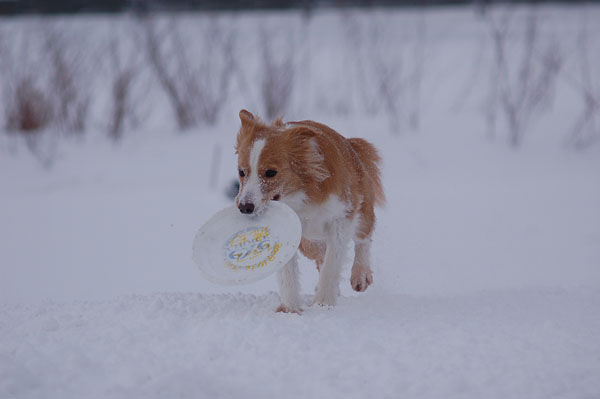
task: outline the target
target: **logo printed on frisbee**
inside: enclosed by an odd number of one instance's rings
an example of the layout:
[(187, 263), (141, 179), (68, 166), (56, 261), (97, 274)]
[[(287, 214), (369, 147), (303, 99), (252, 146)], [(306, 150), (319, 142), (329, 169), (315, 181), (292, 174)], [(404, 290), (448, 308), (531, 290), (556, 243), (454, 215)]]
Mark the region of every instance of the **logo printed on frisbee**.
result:
[(226, 242), (223, 248), (227, 265), (234, 270), (244, 269), (247, 270), (253, 270), (265, 267), (270, 262), (274, 260), (281, 247), (281, 242), (274, 242), (270, 236), (270, 231), (269, 226), (262, 226), (258, 227), (250, 227), (242, 230), (232, 235)]
[(271, 202), (261, 215), (250, 217), (241, 213), (234, 204), (213, 215), (198, 231), (193, 242), (192, 257), (206, 279), (219, 284), (248, 284), (265, 278), (283, 267), (296, 253), (301, 240), (302, 226), (297, 214), (288, 206), (281, 202)]

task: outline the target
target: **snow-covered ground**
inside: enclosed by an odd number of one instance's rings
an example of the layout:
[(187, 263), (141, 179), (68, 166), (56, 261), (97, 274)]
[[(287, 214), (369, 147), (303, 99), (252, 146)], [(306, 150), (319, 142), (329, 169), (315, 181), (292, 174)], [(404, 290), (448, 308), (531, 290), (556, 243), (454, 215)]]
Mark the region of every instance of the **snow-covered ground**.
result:
[[(507, 398), (592, 398), (600, 395), (600, 192), (599, 154), (558, 151), (515, 151), (481, 140), (434, 142), (420, 136), (398, 139), (382, 134), (371, 138), (383, 151), (389, 204), (378, 212), (379, 223), (374, 245), (375, 284), (362, 296), (350, 291), (348, 268), (341, 286), (344, 297), (336, 308), (325, 309), (308, 306), (317, 275), (313, 264), (301, 264), (307, 305), (302, 316), (274, 313), (278, 301), (274, 277), (249, 286), (224, 288), (204, 281), (191, 260), (191, 240), (203, 221), (230, 201), (221, 193), (235, 170), (232, 143), (236, 114), (225, 135), (158, 137), (127, 141), (115, 150), (102, 140), (64, 149), (62, 160), (48, 173), (25, 155), (2, 159), (1, 237), (0, 396), (24, 398), (141, 397), (318, 397)], [(211, 154), (219, 142), (224, 155), (218, 190), (209, 188)], [(339, 124), (340, 131), (353, 132), (352, 125)]]
[(381, 398), (596, 398), (600, 392), (599, 382), (600, 295), (598, 291), (516, 290), (445, 297), (419, 297), (385, 294), (375, 291), (358, 298), (343, 298), (335, 309), (308, 307), (302, 316), (273, 313), (278, 303), (278, 295), (176, 293), (126, 296), (102, 302), (47, 303), (30, 307), (3, 307), (0, 386), (2, 397), (63, 398), (310, 398), (363, 398), (369, 396)]
[[(483, 79), (458, 109), (450, 106), (465, 87), (464, 75), (472, 72), (449, 54), (474, 55), (477, 41), (470, 32), (480, 28), (467, 11), (430, 13), (445, 24), (430, 22), (434, 63), (428, 73), (422, 101), (431, 106), (422, 111), (419, 131), (392, 132), (386, 114), (355, 113), (356, 92), (345, 87), (307, 108), (293, 105), (290, 118), (316, 118), (346, 135), (369, 138), (382, 151), (388, 206), (379, 210), (373, 258), (375, 284), (363, 295), (350, 291), (348, 266), (345, 271), (340, 305), (329, 309), (309, 306), (317, 275), (314, 265), (301, 261), (305, 311), (301, 316), (274, 313), (278, 300), (274, 276), (249, 286), (225, 287), (205, 282), (191, 260), (191, 245), (195, 232), (208, 217), (231, 202), (224, 193), (235, 177), (236, 167), (233, 144), (238, 125), (236, 100), (227, 106), (217, 126), (178, 133), (168, 122), (129, 132), (116, 147), (95, 131), (77, 141), (59, 141), (52, 169), (44, 169), (17, 138), (0, 134), (0, 398), (262, 397), (503, 398), (600, 398), (600, 150), (597, 146), (581, 152), (562, 146), (576, 102), (575, 94), (559, 84), (555, 106), (533, 125), (521, 149), (510, 149), (500, 128), (495, 142), (487, 139), (479, 101), (487, 89)], [(547, 13), (568, 22), (561, 30), (575, 29), (578, 13), (557, 10)], [(349, 113), (331, 111), (346, 90), (350, 91)], [(313, 35), (320, 35), (334, 16), (314, 17)], [(313, 51), (325, 51), (327, 46), (314, 38)], [(324, 73), (319, 78), (335, 87), (335, 78)], [(415, 12), (395, 14), (412, 21)]]

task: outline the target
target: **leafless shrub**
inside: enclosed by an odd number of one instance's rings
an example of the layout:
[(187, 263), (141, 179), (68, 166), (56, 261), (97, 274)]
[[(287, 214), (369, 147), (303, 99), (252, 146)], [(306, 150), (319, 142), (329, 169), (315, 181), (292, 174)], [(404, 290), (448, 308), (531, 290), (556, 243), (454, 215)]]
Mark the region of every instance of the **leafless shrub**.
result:
[[(123, 126), (126, 116), (131, 114), (131, 104), (130, 95), (132, 83), (136, 75), (136, 71), (133, 69), (126, 69), (124, 70), (118, 70), (115, 78), (112, 84), (112, 88), (113, 108), (111, 122), (109, 129), (110, 136), (114, 141), (118, 141), (121, 138)], [(111, 52), (112, 58), (116, 58), (114, 50)], [(118, 65), (117, 61), (114, 65)], [(114, 68), (119, 68), (118, 66)]]
[(398, 134), (400, 127), (400, 121), (402, 109), (400, 104), (404, 103), (404, 97), (406, 93), (406, 85), (402, 78), (403, 76), (403, 66), (401, 60), (395, 60), (380, 54), (372, 57), (372, 64), (373, 74), (377, 82), (378, 96), (389, 118), (392, 130)]
[(276, 50), (272, 39), (273, 35), (269, 34), (262, 26), (259, 31), (259, 35), (261, 50), (262, 71), (261, 84), (261, 93), (266, 117), (270, 119), (283, 115), (288, 107), (293, 89), (294, 77), (294, 46), (291, 36), (284, 36), (287, 41), (281, 50)]
[(44, 167), (49, 168), (53, 163), (57, 136), (51, 134), (47, 129), (52, 122), (55, 108), (51, 100), (34, 75), (23, 71), (23, 74), (6, 84), (3, 91), (5, 106), (5, 126), (8, 132), (13, 134), (19, 139), (23, 139), (27, 147), (32, 154)]
[(585, 19), (577, 38), (577, 46), (578, 58), (580, 65), (580, 75), (579, 79), (573, 78), (566, 76), (581, 98), (582, 109), (573, 126), (570, 131), (568, 140), (569, 144), (578, 149), (585, 149), (596, 141), (600, 139), (600, 86), (597, 86), (597, 78), (594, 74), (597, 70), (590, 67), (589, 46), (589, 36)]
[[(477, 42), (475, 49), (475, 53), (468, 72), (466, 75), (467, 78), (459, 89), (453, 102), (450, 108), (452, 112), (461, 112), (468, 103), (468, 99), (472, 96), (478, 86), (479, 80), (485, 69), (485, 58), (489, 44), (485, 35), (478, 35)], [(488, 121), (488, 125), (493, 127), (495, 124)], [(492, 128), (488, 129), (488, 131), (493, 136)], [(486, 112), (486, 116), (489, 117), (490, 112)]]
[(420, 123), (421, 103), (421, 88), (424, 75), (425, 64), (426, 28), (425, 21), (422, 17), (416, 21), (415, 38), (404, 46), (406, 47), (400, 50), (403, 58), (395, 60), (384, 52), (373, 58), (373, 62), (378, 82), (379, 93), (390, 120), (391, 125), (394, 132), (399, 132), (404, 123), (412, 130), (418, 130)]
[[(493, 46), (493, 65), (490, 76), (490, 90), (488, 96), (486, 116), (490, 130), (495, 133), (498, 114), (502, 114), (508, 129), (508, 140), (510, 145), (515, 148), (521, 145), (528, 126), (534, 116), (538, 115), (548, 108), (552, 101), (557, 75), (561, 67), (562, 61), (559, 47), (555, 41), (550, 41), (542, 50), (538, 31), (536, 15), (532, 12), (527, 18), (525, 24), (525, 31), (522, 37), (522, 54), (518, 60), (512, 59), (515, 49), (511, 41), (510, 21), (512, 16), (511, 9), (497, 22), (490, 13), (487, 19)], [(517, 70), (510, 67), (516, 64)]]
[(414, 130), (419, 129), (421, 108), (420, 101), (425, 68), (426, 26), (424, 15), (416, 21), (414, 39), (405, 41), (396, 40), (392, 43), (387, 42), (383, 39), (393, 37), (381, 30), (383, 25), (377, 20), (371, 17), (369, 26), (365, 29), (360, 25), (359, 21), (347, 16), (343, 22), (346, 28), (346, 37), (350, 44), (349, 50), (354, 56), (353, 62), (356, 66), (356, 80), (358, 81), (359, 95), (367, 114), (375, 114), (383, 110), (388, 117), (392, 131), (398, 134), (404, 125)]
[(10, 131), (17, 131), (22, 132), (30, 137), (45, 127), (51, 122), (54, 110), (52, 102), (42, 90), (36, 86), (34, 79), (30, 76), (25, 76), (14, 82), (14, 86), (6, 107), (6, 128)]
[(23, 132), (32, 137), (38, 132), (50, 124), (53, 118), (54, 108), (48, 93), (46, 81), (41, 63), (40, 49), (32, 45), (33, 32), (28, 25), (23, 29), (14, 33), (15, 46), (11, 48), (3, 47), (0, 61), (1, 72), (4, 78), (2, 82), (2, 90), (4, 107), (5, 125), (6, 129), (11, 132)]
[(4, 49), (0, 63), (3, 78), (2, 87), (6, 130), (19, 138), (23, 138), (27, 146), (34, 156), (46, 167), (51, 166), (54, 156), (59, 132), (80, 132), (84, 130), (89, 102), (89, 96), (86, 87), (91, 79), (85, 75), (82, 67), (81, 36), (75, 42), (62, 26), (52, 25), (42, 19), (25, 24), (11, 32), (11, 46)]
[[(119, 141), (122, 137), (124, 125), (127, 123), (132, 126), (137, 125), (138, 121), (136, 104), (140, 101), (134, 97), (134, 87), (139, 78), (140, 72), (142, 68), (140, 53), (135, 50), (142, 44), (135, 31), (128, 31), (124, 39), (122, 33), (116, 33), (115, 35), (121, 34), (119, 37), (113, 36), (108, 46), (107, 53), (107, 59), (111, 72), (111, 108), (108, 129), (109, 136), (114, 142)], [(132, 46), (129, 48), (126, 47), (127, 44)]]
[[(72, 133), (81, 133), (85, 130), (90, 100), (91, 72), (86, 68), (84, 47), (81, 43), (76, 42), (74, 37), (68, 35), (56, 26), (47, 28), (44, 35), (44, 40), (45, 51), (49, 59), (50, 73), (50, 88), (53, 101), (56, 105), (55, 122), (63, 132)], [(81, 40), (81, 36), (77, 40)]]
[(47, 78), (44, 73), (43, 53), (39, 47), (34, 45), (37, 41), (36, 31), (33, 26), (28, 25), (12, 32), (13, 46), (3, 46), (0, 61), (0, 72), (3, 76), (2, 83), (2, 95), (5, 127), (8, 133), (18, 140), (22, 139), (33, 156), (37, 158), (44, 167), (49, 167), (52, 163), (54, 153), (52, 144), (53, 138), (49, 142), (42, 139), (49, 134), (46, 128), (52, 123), (54, 115), (54, 107), (48, 91)]
[[(149, 61), (161, 85), (165, 91), (173, 107), (178, 125), (180, 129), (187, 129), (201, 122), (212, 125), (216, 122), (220, 111), (227, 97), (232, 73), (234, 69), (234, 55), (235, 31), (226, 32), (218, 21), (213, 20), (207, 23), (205, 31), (194, 37), (194, 44), (187, 44), (174, 20), (170, 20), (166, 26), (160, 27), (158, 21), (151, 18), (142, 21), (145, 32), (146, 49)], [(188, 56), (194, 48), (201, 48), (200, 63), (194, 64)]]
[(416, 22), (416, 38), (412, 47), (412, 69), (407, 78), (408, 80), (409, 97), (410, 97), (408, 112), (408, 123), (410, 128), (414, 130), (418, 130), (420, 126), (421, 116), (421, 107), (422, 85), (426, 68), (426, 51), (427, 41), (426, 43), (427, 29), (425, 15), (423, 13)]
[[(4, 72), (5, 69), (2, 60), (4, 60), (7, 58), (7, 54), (6, 45), (4, 40), (4, 36), (5, 36), (4, 32), (0, 27), (0, 73)], [(3, 100), (4, 99), (0, 98), (0, 112), (5, 113), (4, 108)], [(4, 93), (4, 87), (6, 83), (0, 80), (0, 93)]]
[(4, 88), (4, 96), (7, 128), (15, 131), (30, 132), (53, 126), (57, 127), (60, 131), (73, 132), (80, 132), (84, 130), (90, 98), (85, 86), (89, 85), (90, 77), (84, 75), (82, 55), (72, 39), (67, 39), (68, 35), (56, 26), (43, 25), (39, 30), (26, 27), (20, 32), (21, 46), (5, 54), (3, 72), (8, 79)]
[[(356, 100), (358, 106), (369, 115), (375, 115), (381, 108), (377, 89), (378, 83), (372, 79), (375, 77), (370, 72), (369, 60), (372, 60), (372, 52), (376, 51), (376, 47), (379, 43), (379, 32), (376, 24), (370, 24), (371, 32), (367, 28), (354, 13), (349, 12), (342, 14), (342, 25), (344, 29), (344, 37), (346, 40), (346, 47), (345, 51), (348, 56), (347, 64), (353, 67), (352, 76), (347, 77), (347, 84), (355, 90), (349, 94), (358, 96)], [(350, 109), (352, 107), (347, 105), (342, 108)], [(385, 65), (380, 67), (387, 69)]]

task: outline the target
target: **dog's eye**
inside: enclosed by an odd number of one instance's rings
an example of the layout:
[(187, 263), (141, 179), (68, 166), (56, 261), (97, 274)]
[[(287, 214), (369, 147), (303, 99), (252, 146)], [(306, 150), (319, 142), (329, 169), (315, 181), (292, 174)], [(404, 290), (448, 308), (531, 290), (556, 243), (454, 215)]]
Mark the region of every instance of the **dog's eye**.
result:
[(277, 173), (277, 171), (273, 170), (267, 170), (265, 173), (265, 177), (270, 178), (274, 177)]
[(240, 169), (238, 170), (239, 174), (240, 177), (244, 177), (245, 176), (245, 172), (242, 170)]

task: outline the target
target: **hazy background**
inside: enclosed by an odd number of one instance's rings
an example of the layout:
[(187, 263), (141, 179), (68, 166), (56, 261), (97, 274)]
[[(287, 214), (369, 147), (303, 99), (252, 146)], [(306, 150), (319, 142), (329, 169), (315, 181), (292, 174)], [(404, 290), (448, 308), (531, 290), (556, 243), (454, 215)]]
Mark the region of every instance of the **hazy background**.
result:
[[(196, 229), (212, 214), (229, 203), (236, 192), (233, 143), (239, 124), (237, 113), (243, 107), (268, 120), (282, 115), (286, 120), (313, 119), (327, 123), (345, 135), (371, 139), (382, 151), (388, 206), (381, 211), (375, 246), (380, 285), (404, 293), (441, 293), (529, 285), (598, 284), (600, 261), (599, 97), (600, 7), (586, 3), (521, 4), (480, 2), (445, 5), (429, 2), (407, 8), (384, 3), (291, 2), (252, 8), (245, 2), (210, 11), (211, 3), (181, 2), (150, 2), (78, 3), (3, 2), (3, 11), (17, 13), (0, 17), (0, 67), (2, 71), (0, 106), (0, 172), (2, 194), (0, 210), (1, 295), (5, 301), (105, 298), (124, 293), (181, 290), (220, 292), (225, 289), (202, 281), (190, 260), (190, 243)], [(306, 265), (304, 289), (310, 292), (316, 278), (313, 265)], [(241, 289), (255, 292), (274, 289), (273, 280)], [(33, 11), (51, 10), (62, 13), (42, 14)]]
[[(0, 398), (255, 398), (367, 398), (600, 398), (600, 6), (590, 2), (316, 2), (0, 1)], [(301, 258), (303, 315), (274, 313), (279, 301), (275, 276), (247, 286), (219, 286), (204, 280), (191, 259), (193, 237), (201, 225), (217, 211), (231, 204), (236, 191), (237, 163), (233, 148), (242, 107), (266, 119), (322, 121), (347, 137), (364, 137), (380, 149), (387, 206), (376, 210), (378, 220), (373, 242), (374, 284), (362, 295), (350, 290), (350, 260), (344, 267), (338, 307), (310, 306), (318, 275), (315, 265)]]

